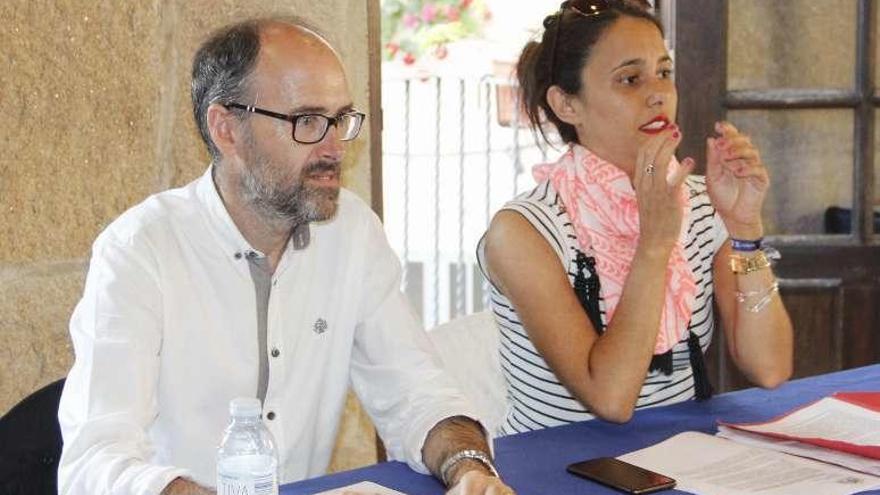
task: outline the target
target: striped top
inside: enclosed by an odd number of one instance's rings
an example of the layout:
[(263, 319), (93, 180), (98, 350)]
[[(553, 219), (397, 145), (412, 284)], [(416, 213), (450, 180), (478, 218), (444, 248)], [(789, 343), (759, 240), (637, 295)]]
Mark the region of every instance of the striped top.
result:
[[(560, 382), (533, 345), (509, 300), (492, 283), (490, 307), (500, 330), (500, 359), (508, 390), (509, 406), (507, 416), (498, 433), (505, 435), (590, 419), (594, 417)], [(714, 328), (712, 267), (714, 256), (727, 237), (727, 232), (708, 197), (704, 177), (695, 175), (687, 178), (685, 185), (690, 191), (690, 211), (687, 219), (689, 223), (685, 253), (694, 276), (697, 288), (689, 330), (673, 348), (673, 372), (669, 376), (660, 371), (649, 372), (637, 400), (636, 409), (669, 404), (690, 399), (694, 396), (694, 383), (687, 341), (689, 333), (697, 335), (704, 353), (710, 344)], [(580, 249), (573, 226), (558, 194), (547, 180), (508, 203), (502, 208), (518, 212), (541, 233), (556, 253), (566, 270), (572, 287), (578, 271), (575, 261)], [(484, 238), (477, 246), (477, 256), (481, 271), (488, 280), (484, 255)], [(602, 321), (606, 326), (604, 303), (600, 297), (599, 304)]]

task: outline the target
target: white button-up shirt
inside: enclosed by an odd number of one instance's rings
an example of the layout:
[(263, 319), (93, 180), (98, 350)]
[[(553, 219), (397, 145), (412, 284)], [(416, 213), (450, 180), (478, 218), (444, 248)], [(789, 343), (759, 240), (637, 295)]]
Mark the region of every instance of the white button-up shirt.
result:
[(335, 219), (311, 225), (311, 244), (302, 251), (287, 247), (272, 278), (267, 321), (267, 349), (258, 349), (255, 291), (245, 254), (252, 249), (234, 224), (216, 190), (210, 168), (205, 175), (185, 187), (157, 194), (120, 216), (96, 240), (82, 300), (73, 313), (70, 330), (76, 354), (61, 400), (59, 416), (64, 442), (58, 477), (60, 494), (157, 494), (178, 475), (214, 487), (216, 449), (228, 420), (228, 402), (236, 396), (256, 396), (260, 353), (269, 352), (269, 380), (263, 415), (279, 450), (279, 479), (288, 482), (324, 473), (329, 463), (349, 383), (354, 388), (381, 435), (391, 458), (405, 460), (412, 468), (426, 473), (420, 452), (428, 431), (441, 419), (456, 415), (478, 417), (437, 363), (424, 332), (399, 289), (400, 267), (376, 216), (358, 197), (342, 189)]

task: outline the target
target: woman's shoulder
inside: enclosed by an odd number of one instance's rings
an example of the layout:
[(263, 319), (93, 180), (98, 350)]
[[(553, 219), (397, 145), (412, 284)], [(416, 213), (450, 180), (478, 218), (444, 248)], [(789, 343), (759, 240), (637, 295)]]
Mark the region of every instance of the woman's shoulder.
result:
[(558, 242), (566, 233), (571, 223), (560, 196), (549, 181), (542, 181), (532, 189), (524, 192), (504, 204), (499, 212), (512, 211), (520, 214), (525, 220), (546, 237), (554, 238)]
[(543, 181), (532, 189), (518, 195), (503, 205), (491, 222), (488, 230), (478, 243), (478, 257), (482, 257), (487, 243), (506, 246), (516, 246), (532, 235), (537, 235), (550, 245), (559, 258), (565, 259), (569, 243), (568, 236), (573, 234), (569, 218), (558, 194), (548, 181)]
[(537, 184), (534, 188), (520, 193), (506, 203), (501, 209), (523, 205), (529, 205), (541, 208), (548, 208), (559, 209), (562, 204), (559, 195), (549, 180), (545, 180)]

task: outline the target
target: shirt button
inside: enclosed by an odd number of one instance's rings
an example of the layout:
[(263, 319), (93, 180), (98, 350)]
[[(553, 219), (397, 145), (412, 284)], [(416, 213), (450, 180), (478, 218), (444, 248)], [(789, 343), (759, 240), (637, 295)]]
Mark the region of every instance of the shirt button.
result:
[(280, 353), (279, 349), (275, 348), (274, 347), (271, 351), (271, 356), (273, 357), (277, 357), (281, 354)]
[(272, 419), (273, 421), (275, 417), (275, 413), (272, 411), (271, 411), (267, 413), (267, 419), (271, 421)]

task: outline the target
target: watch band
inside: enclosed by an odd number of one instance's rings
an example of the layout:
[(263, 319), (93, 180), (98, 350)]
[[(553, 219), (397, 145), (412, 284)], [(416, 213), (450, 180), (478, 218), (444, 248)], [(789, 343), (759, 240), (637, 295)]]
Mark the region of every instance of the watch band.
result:
[(731, 270), (735, 274), (748, 274), (762, 269), (769, 268), (771, 265), (770, 261), (763, 251), (759, 251), (753, 256), (749, 256), (731, 255), (729, 261)]
[(448, 476), (451, 469), (460, 462), (468, 459), (477, 461), (483, 464), (491, 473), (494, 477), (501, 478), (495, 467), (490, 457), (484, 452), (478, 450), (466, 449), (458, 452), (448, 457), (442, 464), (439, 471), (441, 480), (448, 488), (450, 485)]

